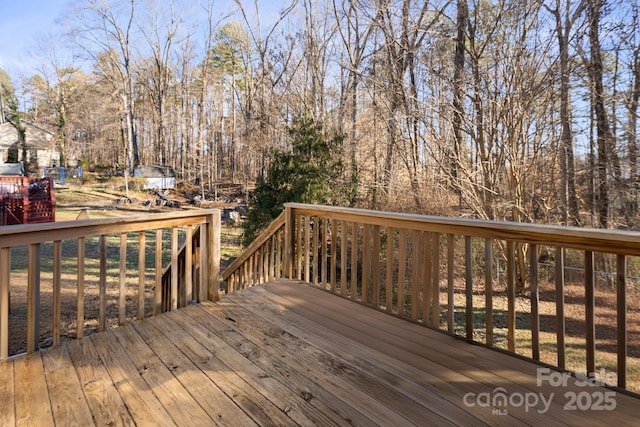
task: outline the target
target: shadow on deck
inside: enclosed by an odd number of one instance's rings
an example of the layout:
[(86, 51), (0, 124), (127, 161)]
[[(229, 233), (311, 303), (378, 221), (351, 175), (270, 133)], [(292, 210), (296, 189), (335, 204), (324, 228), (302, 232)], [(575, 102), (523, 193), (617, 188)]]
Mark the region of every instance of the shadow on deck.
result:
[(219, 302), (194, 305), (61, 345), (55, 348), (0, 362), (0, 425), (180, 425), (197, 426), (220, 425), (440, 425), (631, 425), (640, 415), (638, 399), (601, 387), (580, 387), (575, 378), (567, 378), (566, 385), (554, 387), (553, 380), (561, 378), (559, 373), (540, 376), (538, 365), (462, 341), (295, 281), (280, 280), (223, 296)]

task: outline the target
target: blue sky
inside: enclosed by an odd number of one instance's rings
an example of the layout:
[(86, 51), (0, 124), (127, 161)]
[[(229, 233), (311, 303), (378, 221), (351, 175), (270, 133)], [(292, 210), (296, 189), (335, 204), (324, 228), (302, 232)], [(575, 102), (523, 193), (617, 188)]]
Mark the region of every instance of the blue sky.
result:
[[(39, 39), (44, 39), (55, 33), (60, 33), (65, 16), (74, 7), (81, 5), (85, 0), (0, 0), (0, 67), (10, 75), (15, 85), (20, 85), (19, 78), (34, 75), (40, 65), (36, 47)], [(284, 4), (290, 4), (292, 0), (259, 0), (263, 25), (268, 26), (271, 20), (275, 19)], [(235, 9), (233, 0), (214, 0), (215, 9), (223, 16), (228, 15), (231, 10)], [(201, 14), (202, 8), (199, 3), (206, 3), (207, 0), (172, 0), (176, 4), (188, 4), (191, 13)], [(249, 16), (254, 14), (254, 0), (243, 0)], [(162, 4), (167, 0), (156, 0), (157, 4)], [(242, 21), (238, 15), (235, 19)]]
[(17, 1), (3, 0), (0, 6), (0, 60), (0, 67), (13, 76), (22, 72), (28, 72), (31, 67), (32, 56), (30, 52), (36, 44), (38, 37), (42, 37), (52, 31), (55, 26), (55, 21), (63, 16), (64, 12), (68, 9), (69, 0), (35, 0)]

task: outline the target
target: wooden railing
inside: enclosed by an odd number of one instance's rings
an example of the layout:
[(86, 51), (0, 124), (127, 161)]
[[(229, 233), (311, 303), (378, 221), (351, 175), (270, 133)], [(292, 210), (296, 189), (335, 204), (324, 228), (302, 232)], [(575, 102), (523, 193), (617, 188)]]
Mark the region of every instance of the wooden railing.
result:
[(240, 289), (264, 283), (278, 278), (283, 277), (283, 269), (285, 233), (285, 214), (284, 212), (270, 224), (231, 265), (226, 268), (222, 275), (222, 280), (226, 282), (225, 291), (228, 293)]
[[(122, 324), (131, 316), (139, 319), (168, 310), (174, 310), (190, 301), (214, 300), (218, 298), (218, 283), (220, 256), (220, 212), (214, 209), (173, 213), (144, 215), (125, 218), (94, 219), (31, 225), (19, 225), (0, 227), (0, 361), (16, 353), (8, 348), (10, 339), (23, 332), (13, 326), (20, 311), (26, 312), (25, 352), (30, 353), (38, 349), (41, 342), (48, 342), (55, 346), (61, 344), (61, 328), (72, 329), (75, 323), (75, 338), (85, 335), (85, 325), (95, 322), (97, 331), (104, 331), (109, 324)], [(185, 256), (181, 275), (178, 270), (180, 240), (184, 240)], [(170, 280), (163, 285), (163, 255), (168, 259)], [(44, 298), (51, 304), (51, 315), (45, 318), (44, 314)], [(26, 290), (25, 304), (18, 306), (16, 295), (24, 294)], [(153, 253), (155, 261), (147, 263), (147, 253)], [(156, 240), (147, 242), (148, 235)], [(72, 337), (70, 333), (65, 333), (64, 338)], [(63, 297), (66, 310), (62, 312)]]
[[(630, 360), (636, 363), (633, 372), (639, 372), (638, 355), (628, 356), (630, 344), (627, 320), (628, 305), (632, 302), (626, 294), (632, 287), (629, 261), (636, 270), (640, 253), (640, 233), (428, 216), (287, 203), (284, 213), (221, 275), (227, 283), (227, 292), (283, 277), (301, 280), (385, 312), (488, 346), (564, 369), (592, 376), (605, 369), (608, 377), (596, 379), (626, 389)], [(608, 349), (598, 353), (612, 352), (612, 360), (603, 361), (596, 357), (596, 329), (607, 326), (609, 335)], [(583, 279), (579, 285), (566, 281), (565, 260), (570, 258), (580, 258)], [(596, 311), (596, 293), (602, 291), (611, 296), (614, 324)], [(597, 285), (598, 272), (596, 264), (613, 264), (615, 283), (611, 285)], [(565, 293), (577, 287), (582, 292), (567, 303)], [(566, 312), (577, 307), (580, 315)], [(583, 354), (576, 360), (576, 346)], [(640, 378), (633, 378), (635, 392)], [(546, 311), (541, 315), (541, 303), (545, 303)], [(541, 316), (546, 321), (541, 329)], [(566, 332), (569, 321), (572, 329)]]

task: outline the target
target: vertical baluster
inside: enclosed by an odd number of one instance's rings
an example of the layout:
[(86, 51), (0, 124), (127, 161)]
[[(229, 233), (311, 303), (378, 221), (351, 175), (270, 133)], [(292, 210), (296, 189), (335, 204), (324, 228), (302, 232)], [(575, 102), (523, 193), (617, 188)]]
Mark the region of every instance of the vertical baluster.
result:
[(618, 387), (626, 388), (627, 358), (627, 303), (626, 280), (627, 260), (625, 255), (617, 255), (617, 286), (617, 293), (616, 297), (617, 303), (617, 371)]
[(57, 346), (60, 345), (61, 317), (61, 262), (62, 254), (61, 241), (57, 240), (53, 242), (53, 319), (53, 346)]
[(101, 332), (106, 329), (106, 287), (107, 253), (107, 235), (101, 235), (99, 239), (100, 251), (100, 267), (99, 290), (99, 312), (98, 331)]
[(485, 301), (486, 323), (486, 344), (489, 348), (493, 346), (493, 239), (485, 239)]
[(432, 276), (431, 253), (430, 232), (423, 232), (423, 245), (424, 251), (422, 261), (423, 266), (422, 289), (422, 320), (424, 324), (429, 324), (430, 318), (430, 308), (432, 297), (431, 295), (432, 291)]
[(296, 261), (296, 268), (297, 274), (296, 276), (298, 280), (302, 280), (303, 276), (302, 271), (303, 252), (302, 248), (303, 240), (303, 227), (302, 229), (303, 219), (299, 214), (296, 218), (296, 226), (293, 232), (297, 237), (297, 241), (296, 246), (294, 250)]
[(262, 270), (261, 268), (264, 281), (266, 283), (270, 281), (268, 268), (269, 254), (269, 244), (270, 244), (269, 240), (268, 240), (264, 242), (262, 250), (262, 258), (261, 262)]
[(208, 292), (209, 260), (212, 249), (208, 247), (208, 240), (210, 224), (200, 224), (200, 246), (199, 250), (200, 266), (199, 280), (198, 301), (206, 301), (208, 297)]
[(127, 246), (127, 232), (120, 234), (119, 262), (119, 325), (124, 325), (126, 318), (126, 278)]
[[(411, 233), (412, 237), (411, 248), (411, 280), (410, 299), (411, 297), (410, 306), (410, 318), (416, 322), (418, 318), (419, 298), (421, 288), (420, 271), (420, 265), (423, 264), (421, 242), (422, 232), (417, 230), (412, 230)], [(428, 250), (426, 246), (424, 251)]]
[(466, 307), (465, 311), (466, 325), (466, 335), (467, 339), (473, 339), (473, 264), (472, 241), (471, 236), (465, 236), (465, 291)]
[[(186, 228), (185, 251), (184, 271), (185, 289), (185, 306), (194, 299), (193, 294), (193, 226), (188, 224)], [(141, 250), (145, 250), (142, 241), (144, 237), (144, 232), (141, 232)], [(144, 294), (144, 284), (142, 284), (140, 292)], [(144, 295), (142, 299), (139, 295), (139, 299), (144, 305)], [(144, 258), (143, 261), (141, 268), (144, 268)]]
[(507, 322), (507, 343), (508, 351), (515, 353), (515, 332), (516, 324), (515, 301), (515, 266), (514, 245), (514, 241), (507, 241), (507, 286), (508, 309)]
[(365, 303), (365, 304), (369, 304), (369, 290), (370, 268), (371, 257), (370, 228), (370, 224), (363, 224), (362, 226), (363, 230), (362, 235), (362, 256), (361, 301)]
[(565, 362), (566, 358), (565, 353), (565, 328), (564, 299), (564, 286), (565, 282), (564, 275), (564, 248), (556, 247), (555, 250), (555, 275), (556, 297), (556, 326), (557, 348), (557, 367), (564, 369), (565, 367)]
[(290, 206), (285, 206), (284, 228), (283, 261), (282, 277), (290, 279), (294, 278), (294, 271), (295, 260), (294, 262), (295, 230), (296, 226), (294, 211)]
[[(138, 272), (138, 284), (137, 307), (137, 319), (140, 320), (144, 318), (144, 293), (145, 289), (146, 257), (146, 236), (145, 231), (139, 231)], [(190, 251), (190, 247), (184, 249), (188, 252)]]
[(311, 249), (313, 262), (312, 281), (313, 285), (317, 286), (319, 283), (319, 272), (320, 264), (319, 260), (320, 252), (318, 244), (319, 242), (320, 229), (321, 225), (320, 226), (321, 219), (318, 217), (313, 217), (313, 244)]
[(250, 258), (248, 258), (243, 264), (243, 276), (242, 280), (241, 289), (244, 289), (248, 287), (250, 283)]
[(269, 251), (269, 240), (266, 240), (263, 244), (261, 249), (261, 263), (260, 261), (261, 269), (261, 273), (264, 283), (268, 283), (270, 281), (268, 269)]
[(357, 301), (358, 297), (358, 253), (359, 231), (360, 226), (357, 222), (353, 222), (351, 227), (352, 231), (351, 236), (351, 263), (350, 267), (351, 275), (350, 285), (351, 287), (351, 298)]
[(207, 279), (206, 286), (206, 298), (211, 301), (218, 301), (220, 297), (219, 280), (220, 272), (221, 250), (221, 233), (222, 227), (220, 210), (208, 215), (207, 216), (207, 225), (206, 244), (210, 249), (206, 258), (207, 264), (207, 270), (206, 275)]
[(28, 277), (27, 300), (27, 353), (32, 353), (38, 349), (39, 334), (40, 288), (40, 282), (41, 260), (40, 253), (41, 243), (29, 244), (28, 251)]
[(533, 244), (529, 244), (530, 268), (530, 289), (531, 319), (532, 356), (533, 360), (540, 360), (540, 330), (539, 307), (539, 296), (538, 273), (538, 268), (537, 245)]
[(393, 292), (394, 270), (394, 240), (395, 242), (393, 227), (386, 227), (387, 244), (386, 255), (386, 278), (385, 299), (386, 311), (391, 312), (393, 311)]
[(258, 283), (262, 284), (267, 282), (268, 280), (267, 266), (269, 254), (269, 242), (267, 239), (258, 249), (256, 253), (256, 271)]
[(331, 240), (330, 251), (331, 257), (330, 274), (331, 292), (336, 293), (336, 286), (337, 278), (336, 274), (337, 270), (336, 266), (337, 262), (337, 253), (338, 225), (338, 221), (334, 219), (335, 220), (331, 220)]
[[(162, 259), (163, 229), (156, 229), (155, 254), (155, 284), (153, 300), (153, 315), (155, 316), (161, 313), (162, 309), (162, 274), (163, 272)], [(202, 286), (202, 282), (200, 282), (200, 286)]]
[(276, 274), (277, 278), (280, 278), (284, 276), (282, 268), (281, 269), (282, 263), (282, 236), (283, 232), (279, 230), (276, 234), (276, 265), (275, 263), (276, 270)]
[(307, 216), (304, 225), (304, 256), (305, 260), (304, 273), (304, 281), (310, 284), (311, 280), (311, 256), (312, 254), (310, 245), (311, 241), (311, 235), (310, 237), (311, 229), (311, 225), (310, 225), (312, 218)]
[(272, 235), (270, 239), (270, 249), (269, 258), (270, 256), (269, 265), (270, 275), (272, 279), (277, 279), (278, 277), (276, 274), (275, 262), (276, 252), (276, 235)]
[(455, 307), (454, 295), (455, 285), (455, 267), (454, 263), (455, 247), (455, 236), (452, 234), (448, 234), (447, 237), (447, 307), (447, 318), (448, 332), (453, 334), (455, 329), (455, 319), (454, 315)]
[(170, 310), (173, 311), (177, 310), (178, 306), (178, 283), (179, 279), (178, 272), (178, 254), (179, 250), (178, 245), (178, 227), (173, 227), (171, 231), (171, 275), (170, 296), (171, 306)]
[(340, 222), (340, 232), (341, 240), (340, 238), (341, 248), (340, 266), (341, 278), (340, 291), (343, 296), (348, 296), (347, 285), (347, 245), (349, 236), (348, 235), (348, 223), (344, 220)]
[(594, 253), (591, 251), (585, 251), (585, 322), (586, 330), (585, 334), (586, 338), (586, 361), (587, 375), (595, 372), (595, 307), (594, 264)]
[(431, 325), (439, 329), (440, 325), (440, 236), (436, 233), (429, 233), (431, 235), (431, 260), (430, 265), (432, 285), (432, 316)]
[(254, 253), (250, 255), (249, 260), (250, 283), (249, 286), (253, 286), (257, 284), (258, 280), (257, 275), (257, 260), (259, 256), (260, 247), (259, 249), (258, 247)]
[[(414, 231), (413, 241), (414, 255), (414, 261), (413, 266), (414, 272), (412, 281), (415, 288), (416, 308), (415, 317), (414, 321), (418, 319), (418, 307), (422, 314), (422, 322), (426, 325), (429, 321), (429, 304), (431, 301), (431, 247), (429, 243), (429, 231), (419, 232)], [(422, 304), (418, 304), (420, 298), (417, 294), (422, 294)], [(411, 307), (413, 310), (413, 301)], [(414, 313), (411, 314), (413, 319)]]
[(406, 230), (400, 228), (399, 233), (399, 241), (398, 245), (399, 253), (398, 287), (397, 285), (398, 292), (397, 311), (399, 315), (404, 316), (405, 314), (405, 287), (406, 265)]
[(82, 338), (84, 334), (84, 290), (85, 274), (84, 276), (85, 268), (85, 237), (81, 237), (77, 239), (77, 296), (76, 294), (77, 301), (76, 338)]
[[(253, 257), (254, 284), (255, 285), (257, 285), (261, 283), (261, 264), (260, 262), (262, 258), (263, 247), (258, 247)], [(292, 262), (295, 263), (295, 259), (292, 259)]]
[(374, 224), (373, 228), (373, 232), (372, 236), (373, 240), (372, 265), (372, 295), (373, 299), (372, 303), (374, 307), (379, 308), (380, 304), (380, 235), (380, 226)]
[(238, 274), (237, 270), (233, 273), (232, 273), (227, 282), (225, 292), (228, 294), (234, 291), (235, 291), (236, 287), (237, 276)]
[(320, 259), (321, 267), (320, 273), (321, 285), (323, 289), (327, 289), (328, 280), (327, 279), (328, 268), (327, 265), (327, 256), (328, 252), (327, 248), (328, 238), (328, 219), (321, 219), (321, 257)]

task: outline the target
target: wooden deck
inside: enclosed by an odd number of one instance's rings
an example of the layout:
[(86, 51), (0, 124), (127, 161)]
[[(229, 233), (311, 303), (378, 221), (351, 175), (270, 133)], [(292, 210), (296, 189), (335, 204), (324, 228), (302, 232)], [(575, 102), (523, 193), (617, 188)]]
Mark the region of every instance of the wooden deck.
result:
[[(567, 387), (552, 387), (548, 380), (537, 385), (537, 365), (461, 341), (296, 282), (279, 281), (225, 295), (220, 302), (199, 304), (84, 338), (26, 356), (0, 363), (0, 425), (66, 426), (77, 425), (170, 425), (193, 426), (228, 425), (374, 425), (397, 426), (428, 425), (582, 425), (637, 425), (640, 415), (640, 399), (617, 393), (605, 401), (598, 399), (610, 390), (598, 387), (578, 387), (572, 377)], [(616, 405), (614, 410), (571, 409), (571, 392), (582, 393), (578, 405)], [(534, 396), (551, 402), (548, 408), (542, 401), (526, 409), (522, 399), (533, 403)], [(502, 393), (508, 398), (506, 407), (493, 398)], [(498, 402), (494, 407), (483, 406), (487, 399)]]

